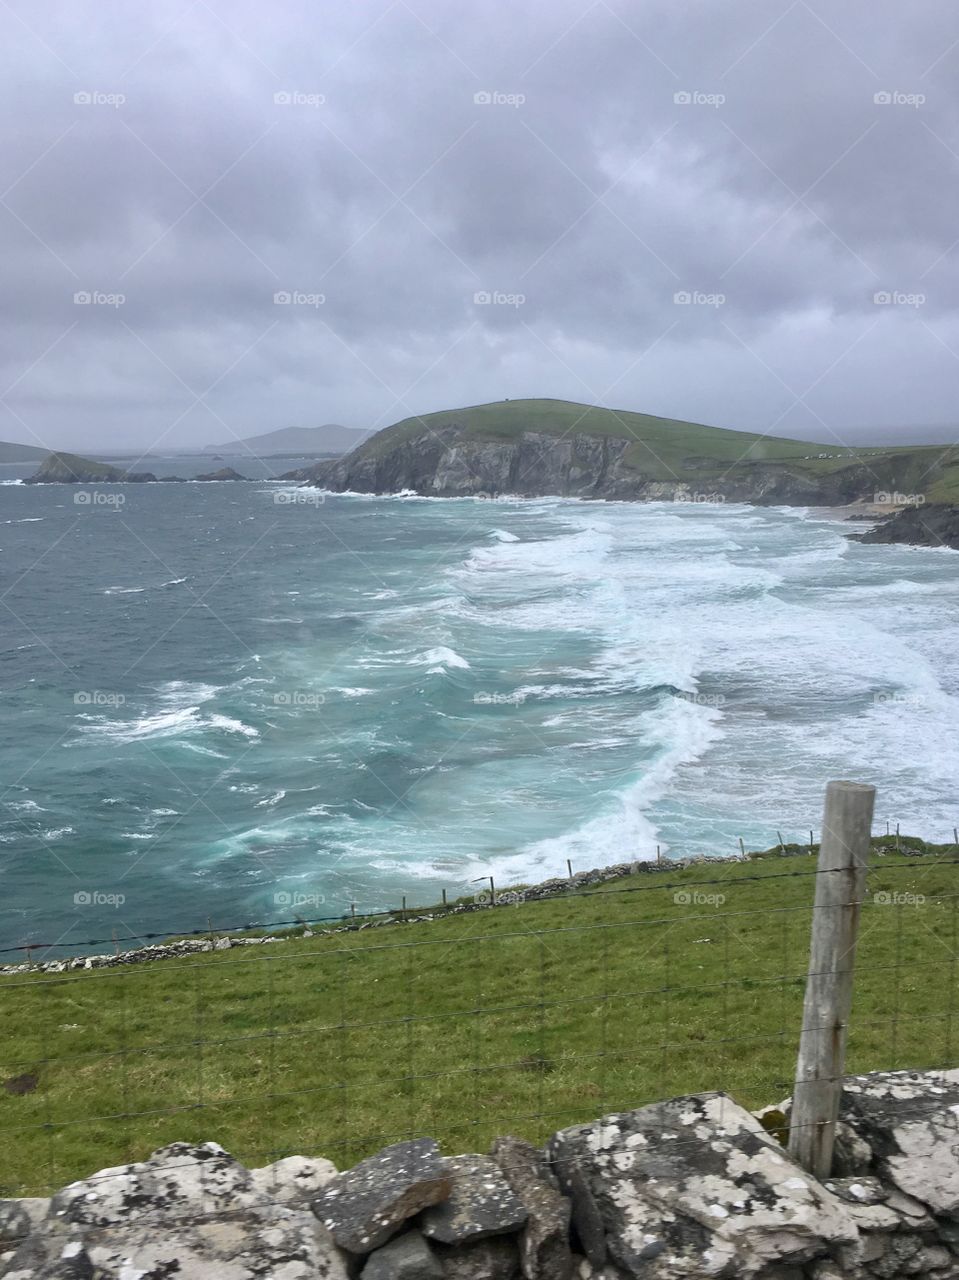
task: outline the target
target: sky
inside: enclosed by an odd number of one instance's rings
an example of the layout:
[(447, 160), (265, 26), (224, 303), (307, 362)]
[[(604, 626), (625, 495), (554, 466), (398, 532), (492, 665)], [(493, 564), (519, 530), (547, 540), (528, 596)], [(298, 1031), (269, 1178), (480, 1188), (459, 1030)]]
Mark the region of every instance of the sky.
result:
[(0, 238), (0, 438), (56, 448), (177, 449), (324, 421), (375, 429), (409, 415), (498, 399), (544, 395), (831, 443), (950, 438), (959, 433), (959, 12), (953, 4), (878, 0), (734, 0), (724, 5), (687, 0), (518, 0), (459, 5), (437, 0), (119, 2), (5, 0), (0, 13)]

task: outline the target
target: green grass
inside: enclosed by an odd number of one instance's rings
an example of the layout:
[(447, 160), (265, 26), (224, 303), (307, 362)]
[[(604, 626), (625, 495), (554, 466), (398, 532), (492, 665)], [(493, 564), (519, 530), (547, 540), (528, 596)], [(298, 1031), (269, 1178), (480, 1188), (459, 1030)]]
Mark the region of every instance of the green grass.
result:
[[(0, 1089), (0, 1195), (41, 1193), (99, 1168), (137, 1158), (172, 1140), (215, 1139), (252, 1166), (292, 1153), (327, 1155), (343, 1166), (405, 1136), (434, 1135), (448, 1152), (485, 1149), (494, 1135), (513, 1131), (538, 1142), (559, 1127), (684, 1092), (724, 1089), (750, 1108), (778, 1101), (789, 1092), (801, 1015), (814, 882), (812, 856), (698, 866), (662, 875), (636, 875), (588, 893), (411, 924), (201, 954), (183, 959), (57, 975), (23, 974), (2, 978), (2, 1081), (35, 1074), (38, 1087), (20, 1094)], [(957, 917), (956, 849), (942, 848), (925, 857), (877, 856), (863, 913), (848, 1063), (849, 1070), (954, 1065)], [(881, 905), (875, 894), (922, 894), (922, 904)], [(723, 894), (723, 903), (677, 901), (675, 894)]]
[(798, 473), (827, 474), (848, 467), (866, 465), (876, 473), (876, 490), (894, 488), (903, 493), (924, 493), (933, 501), (959, 501), (959, 454), (945, 446), (849, 447), (788, 439), (553, 399), (523, 399), (495, 402), (407, 418), (378, 433), (355, 451), (356, 456), (381, 456), (404, 441), (456, 426), (464, 439), (494, 441), (514, 439), (523, 432), (538, 432), (559, 437), (578, 433), (630, 440), (624, 462), (652, 480), (717, 480), (730, 470), (774, 463)]

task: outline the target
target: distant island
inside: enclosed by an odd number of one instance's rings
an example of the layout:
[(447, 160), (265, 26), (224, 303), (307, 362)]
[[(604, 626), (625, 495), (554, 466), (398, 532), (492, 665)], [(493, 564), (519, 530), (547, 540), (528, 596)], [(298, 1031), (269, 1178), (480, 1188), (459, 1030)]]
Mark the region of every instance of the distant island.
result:
[(341, 455), (354, 449), (372, 433), (367, 430), (349, 428), (338, 424), (329, 423), (315, 427), (288, 427), (242, 439), (204, 446), (203, 452), (235, 456), (249, 453), (259, 457), (282, 456)]
[[(150, 472), (138, 472), (126, 471), (113, 465), (66, 453), (52, 453), (47, 455), (35, 474), (23, 480), (23, 484), (45, 484), (148, 483), (157, 481), (158, 477)], [(231, 467), (225, 467), (213, 472), (193, 477), (194, 482), (243, 481), (247, 479)], [(167, 476), (158, 478), (164, 482), (189, 483), (181, 477)]]
[(49, 450), (39, 447), (31, 446), (13, 442), (0, 441), (0, 464), (21, 464), (40, 460), (47, 456)]

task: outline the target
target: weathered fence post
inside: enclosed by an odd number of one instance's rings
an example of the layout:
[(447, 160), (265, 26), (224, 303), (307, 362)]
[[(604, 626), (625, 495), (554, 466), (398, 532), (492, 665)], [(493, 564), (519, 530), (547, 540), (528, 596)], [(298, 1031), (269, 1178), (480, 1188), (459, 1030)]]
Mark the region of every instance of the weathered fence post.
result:
[(818, 1179), (829, 1177), (843, 1080), (848, 1019), (851, 1011), (856, 940), (868, 864), (875, 793), (873, 786), (836, 780), (827, 786), (816, 882), (809, 966), (790, 1123), (789, 1153), (799, 1164)]

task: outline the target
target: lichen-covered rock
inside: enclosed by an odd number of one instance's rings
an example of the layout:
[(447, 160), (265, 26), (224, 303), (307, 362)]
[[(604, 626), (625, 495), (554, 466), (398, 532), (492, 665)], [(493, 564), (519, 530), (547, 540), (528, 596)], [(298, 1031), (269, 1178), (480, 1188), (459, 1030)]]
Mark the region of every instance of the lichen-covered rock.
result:
[(551, 1139), (548, 1149), (562, 1186), (573, 1202), (573, 1221), (591, 1264), (598, 1269), (610, 1259), (632, 1276), (655, 1280), (679, 1277), (755, 1277), (771, 1265), (807, 1263), (839, 1246), (858, 1244), (858, 1231), (843, 1203), (792, 1163), (754, 1117), (723, 1094), (703, 1094), (661, 1103), (562, 1131)]
[(5, 1275), (13, 1280), (37, 1280), (42, 1276), (84, 1279), (93, 1274), (106, 1280), (160, 1280), (175, 1274), (178, 1280), (248, 1280), (268, 1276), (283, 1280), (347, 1280), (345, 1263), (326, 1231), (309, 1210), (298, 1210), (276, 1203), (258, 1189), (249, 1171), (215, 1143), (175, 1143), (154, 1153), (146, 1162), (108, 1169), (63, 1189), (51, 1201), (50, 1212), (12, 1257)]
[(491, 1152), (512, 1190), (527, 1211), (528, 1219), (519, 1237), (520, 1260), (525, 1280), (569, 1280), (572, 1274), (573, 1261), (569, 1240), (571, 1201), (560, 1192), (555, 1176), (542, 1153), (529, 1143), (515, 1137), (504, 1137), (494, 1141)]
[(843, 1088), (841, 1116), (870, 1147), (879, 1172), (908, 1196), (928, 1206), (936, 1215), (959, 1216), (959, 1070), (927, 1072), (886, 1072), (851, 1078)]
[(312, 1209), (331, 1233), (337, 1244), (353, 1253), (366, 1254), (385, 1243), (408, 1218), (449, 1197), (452, 1183), (450, 1164), (442, 1157), (434, 1140), (425, 1138), (393, 1145), (332, 1178), (315, 1199)]
[(412, 1231), (394, 1238), (371, 1254), (361, 1272), (362, 1280), (444, 1280), (444, 1273), (440, 1263), (419, 1231)]
[(448, 1197), (427, 1209), (422, 1215), (421, 1228), (426, 1237), (448, 1244), (458, 1244), (516, 1231), (526, 1223), (527, 1211), (512, 1190), (498, 1164), (491, 1157), (475, 1154), (450, 1158), (447, 1162), (452, 1175), (452, 1186)]
[(270, 1165), (251, 1170), (251, 1177), (254, 1188), (276, 1202), (298, 1208), (309, 1208), (316, 1196), (336, 1175), (338, 1171), (332, 1161), (324, 1159), (311, 1159), (299, 1156), (289, 1156)]

